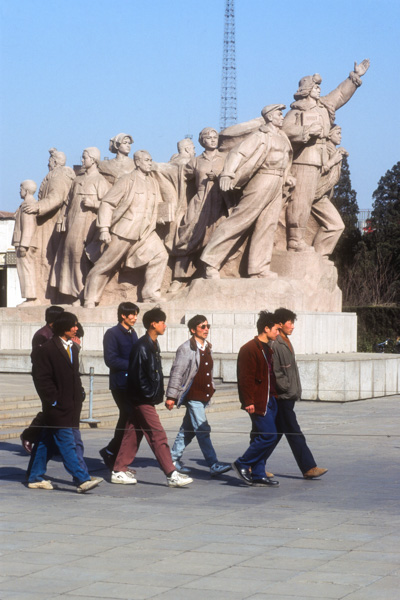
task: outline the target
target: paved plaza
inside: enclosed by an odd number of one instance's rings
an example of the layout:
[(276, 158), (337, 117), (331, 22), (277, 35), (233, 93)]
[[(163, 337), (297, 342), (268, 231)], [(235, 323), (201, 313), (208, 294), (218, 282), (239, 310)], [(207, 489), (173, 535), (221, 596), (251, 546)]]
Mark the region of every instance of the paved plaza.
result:
[[(249, 488), (230, 472), (216, 479), (210, 479), (196, 442), (189, 446), (184, 456), (187, 465), (193, 468), (194, 483), (185, 489), (170, 489), (145, 441), (135, 462), (138, 481), (136, 486), (111, 485), (108, 480), (86, 495), (78, 495), (60, 462), (49, 463), (48, 475), (57, 487), (54, 491), (30, 490), (24, 485), (24, 473), (28, 460), (17, 439), (0, 443), (1, 547), (0, 600), (106, 599), (213, 600), (308, 600), (312, 599), (395, 600), (399, 599), (400, 573), (399, 455), (400, 451), (399, 396), (350, 403), (298, 403), (297, 413), (319, 466), (329, 468), (329, 472), (319, 480), (306, 481), (302, 477), (284, 439), (267, 465), (281, 483), (278, 489)], [(247, 447), (250, 420), (240, 409), (209, 415), (219, 460), (232, 461)], [(97, 452), (112, 436), (109, 429), (82, 431), (90, 473), (109, 478)], [(165, 421), (171, 443), (179, 425), (179, 418)]]

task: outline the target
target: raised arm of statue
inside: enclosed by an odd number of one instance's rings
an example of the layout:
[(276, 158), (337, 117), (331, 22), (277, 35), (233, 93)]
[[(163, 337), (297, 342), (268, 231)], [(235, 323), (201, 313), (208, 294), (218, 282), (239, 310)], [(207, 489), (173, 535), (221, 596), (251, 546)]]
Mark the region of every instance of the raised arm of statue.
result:
[(361, 78), (366, 72), (370, 65), (369, 59), (364, 59), (360, 64), (354, 63), (354, 71), (350, 72), (349, 77), (345, 80), (334, 90), (325, 96), (321, 98), (322, 102), (331, 104), (336, 111), (349, 101), (354, 94), (358, 87), (360, 87), (362, 83)]
[(370, 60), (365, 58), (362, 62), (357, 65), (357, 63), (355, 60), (354, 64), (354, 71), (358, 76), (362, 77), (366, 72), (369, 68), (370, 64)]

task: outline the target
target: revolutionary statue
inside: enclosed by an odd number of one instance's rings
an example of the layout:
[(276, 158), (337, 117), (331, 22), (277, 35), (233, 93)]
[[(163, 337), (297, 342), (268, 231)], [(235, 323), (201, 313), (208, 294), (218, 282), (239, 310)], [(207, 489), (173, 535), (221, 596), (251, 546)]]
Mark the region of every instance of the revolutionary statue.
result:
[(53, 299), (49, 287), (50, 272), (60, 243), (61, 228), (59, 224), (60, 209), (67, 201), (70, 189), (75, 177), (74, 171), (69, 167), (65, 166), (67, 156), (55, 148), (49, 150), (50, 155), (48, 165), (49, 172), (41, 183), (38, 194), (38, 202), (27, 205), (23, 209), (24, 213), (36, 215), (37, 224), (36, 241), (38, 248), (38, 253), (36, 277), (37, 297), (42, 304), (47, 304)]
[[(202, 128), (198, 140), (204, 151), (197, 157), (194, 142), (188, 138), (181, 139), (169, 162), (153, 162), (150, 153), (142, 149), (129, 158), (133, 137), (121, 132), (109, 140), (109, 151), (116, 156), (111, 160), (101, 159), (100, 149), (89, 147), (82, 152), (82, 170), (67, 168), (65, 154), (51, 147), (47, 174), (41, 184), (37, 202), (34, 197), (36, 186), (31, 180), (22, 181), (20, 194), (23, 201), (17, 212), (13, 242), (15, 246), (22, 294), (30, 304), (54, 302), (78, 304), (91, 308), (114, 300), (116, 294), (145, 302), (156, 302), (164, 296), (176, 299), (218, 288), (225, 297), (229, 294), (229, 279), (242, 290), (248, 289), (238, 279), (268, 279), (281, 296), (296, 297), (300, 288), (291, 286), (293, 280), (307, 281), (309, 298), (323, 288), (329, 307), (341, 303), (341, 293), (337, 285), (337, 272), (330, 257), (344, 229), (343, 220), (332, 202), (333, 190), (339, 180), (343, 158), (348, 153), (341, 145), (341, 128), (335, 123), (336, 111), (352, 98), (369, 66), (367, 59), (355, 65), (348, 77), (326, 96), (320, 96), (322, 78), (317, 74), (302, 77), (289, 110), (284, 117), (285, 104), (268, 104), (262, 109), (260, 117), (231, 126), (220, 132), (211, 127)], [(317, 299), (308, 303), (318, 308)], [(256, 294), (255, 281), (249, 285)], [(211, 283), (203, 279), (219, 280)]]
[(320, 84), (322, 80), (319, 74), (304, 77), (300, 80), (298, 89), (294, 96), (295, 100), (291, 105), (290, 110), (284, 118), (283, 129), (288, 136), (292, 144), (294, 154), (292, 172), (296, 180), (296, 186), (292, 193), (287, 210), (288, 244), (288, 250), (299, 252), (310, 251), (314, 249), (305, 243), (304, 236), (322, 170), (327, 160), (327, 154), (326, 145), (330, 129), (334, 123), (336, 110), (348, 102), (362, 82), (361, 78), (369, 68), (369, 60), (364, 60), (360, 64), (354, 63), (354, 69), (347, 79), (340, 83), (338, 87), (327, 95), (320, 98)]
[(220, 187), (218, 177), (223, 169), (226, 155), (218, 151), (218, 132), (210, 127), (206, 127), (199, 133), (199, 143), (204, 147), (204, 152), (199, 156), (190, 160), (184, 170), (185, 180), (194, 180), (196, 185), (196, 193), (188, 203), (187, 209), (176, 231), (175, 238), (171, 253), (175, 258), (173, 269), (173, 280), (181, 281), (190, 278), (199, 266), (197, 262), (202, 250), (207, 244), (212, 234), (221, 222), (228, 214), (229, 202), (224, 192)]
[(96, 224), (100, 232), (99, 239), (106, 247), (87, 277), (84, 293), (84, 307), (92, 308), (99, 302), (103, 291), (108, 281), (124, 261), (124, 268), (134, 269), (140, 267), (145, 267), (144, 283), (141, 294), (143, 301), (156, 302), (160, 297), (160, 289), (168, 258), (167, 250), (155, 231), (157, 220), (157, 210), (160, 197), (158, 185), (151, 173), (152, 167), (152, 158), (147, 151), (142, 150), (135, 153), (134, 158), (136, 169), (130, 173), (121, 177), (103, 198), (99, 206)]
[(82, 298), (85, 280), (90, 269), (91, 264), (85, 252), (85, 247), (92, 241), (96, 232), (95, 221), (100, 202), (111, 186), (99, 172), (98, 167), (101, 155), (99, 149), (95, 147), (89, 147), (82, 152), (82, 160), (83, 172), (77, 176), (72, 187), (64, 216), (66, 234), (63, 238), (58, 248), (50, 282), (52, 286), (57, 288), (61, 294), (72, 297), (74, 303), (79, 303)]
[(249, 234), (248, 274), (251, 277), (260, 277), (277, 276), (270, 269), (274, 235), (283, 203), (283, 187), (285, 183), (293, 187), (295, 182), (290, 173), (292, 154), (291, 146), (286, 134), (282, 132), (283, 117), (282, 111), (286, 106), (281, 104), (267, 105), (260, 111), (266, 123), (230, 151), (226, 158), (220, 181), (221, 190), (226, 191), (236, 188), (243, 188), (238, 204), (234, 207), (229, 217), (216, 228), (200, 258), (206, 265), (206, 278), (219, 278), (220, 267), (244, 235)]
[(40, 303), (37, 298), (36, 285), (36, 277), (37, 243), (36, 235), (37, 225), (35, 213), (24, 212), (25, 208), (35, 206), (36, 200), (33, 195), (37, 191), (37, 186), (35, 182), (31, 180), (24, 180), (20, 186), (20, 196), (23, 201), (20, 206), (15, 215), (15, 223), (12, 242), (16, 249), (16, 259), (17, 269), (21, 290), (21, 296), (25, 298), (24, 306)]

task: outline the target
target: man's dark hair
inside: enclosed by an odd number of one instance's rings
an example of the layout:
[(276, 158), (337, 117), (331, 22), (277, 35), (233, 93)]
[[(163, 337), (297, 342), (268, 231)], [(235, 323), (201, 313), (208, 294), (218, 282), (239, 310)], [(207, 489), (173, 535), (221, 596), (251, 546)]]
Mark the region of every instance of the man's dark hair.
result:
[(283, 324), (287, 322), (287, 321), (291, 321), (293, 322), (296, 320), (297, 316), (294, 312), (288, 309), (280, 307), (274, 313), (278, 323), (282, 323)]
[(187, 324), (189, 331), (195, 330), (197, 326), (206, 321), (207, 321), (207, 317), (203, 315), (198, 314), (190, 318)]
[(60, 314), (64, 312), (64, 308), (61, 307), (56, 305), (54, 305), (48, 307), (45, 312), (45, 320), (46, 324), (52, 324)]
[(260, 334), (264, 332), (265, 327), (268, 327), (270, 329), (276, 324), (280, 323), (277, 319), (275, 314), (268, 311), (262, 311), (259, 313), (259, 317), (257, 321), (257, 328), (258, 334)]
[(69, 331), (72, 327), (76, 325), (78, 321), (77, 316), (70, 312), (64, 311), (59, 316), (53, 323), (53, 329), (54, 335), (61, 336), (67, 331)]
[(82, 325), (79, 321), (77, 324), (78, 328), (76, 333), (76, 337), (78, 337), (80, 339), (84, 337), (84, 330)]
[(122, 315), (125, 315), (126, 317), (131, 314), (135, 314), (138, 315), (140, 311), (139, 307), (135, 304), (131, 302), (123, 302), (119, 304), (117, 311), (118, 318), (118, 322), (122, 322)]
[(164, 311), (159, 307), (156, 307), (152, 309), (143, 314), (143, 324), (146, 330), (149, 330), (151, 323), (156, 322), (165, 321), (166, 319), (166, 315)]

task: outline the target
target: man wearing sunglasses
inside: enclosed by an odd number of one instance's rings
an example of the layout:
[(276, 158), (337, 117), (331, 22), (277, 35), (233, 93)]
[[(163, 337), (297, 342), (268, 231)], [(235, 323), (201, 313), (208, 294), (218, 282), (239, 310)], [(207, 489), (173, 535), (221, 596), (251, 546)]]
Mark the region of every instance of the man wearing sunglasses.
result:
[(181, 463), (181, 458), (185, 449), (196, 436), (205, 460), (210, 470), (210, 476), (220, 475), (231, 469), (231, 464), (219, 462), (210, 437), (211, 428), (206, 418), (205, 409), (209, 403), (215, 390), (212, 376), (213, 364), (211, 345), (207, 340), (210, 326), (205, 315), (196, 315), (188, 321), (188, 327), (192, 337), (178, 348), (171, 372), (166, 395), (167, 399), (165, 403), (167, 409), (172, 410), (175, 405), (186, 407), (186, 412), (171, 452), (173, 462), (178, 471), (185, 474), (191, 471)]

